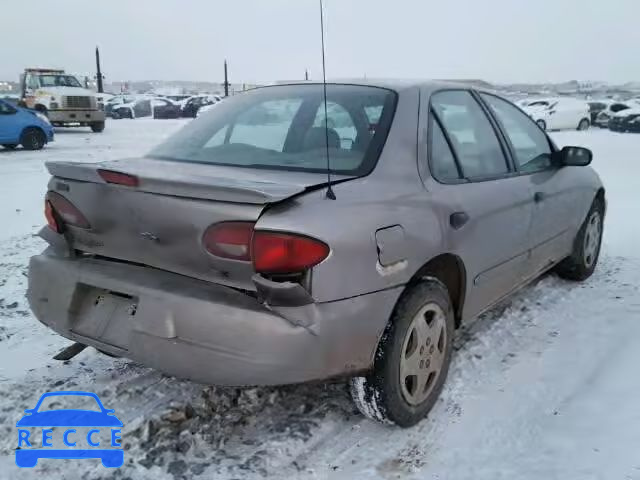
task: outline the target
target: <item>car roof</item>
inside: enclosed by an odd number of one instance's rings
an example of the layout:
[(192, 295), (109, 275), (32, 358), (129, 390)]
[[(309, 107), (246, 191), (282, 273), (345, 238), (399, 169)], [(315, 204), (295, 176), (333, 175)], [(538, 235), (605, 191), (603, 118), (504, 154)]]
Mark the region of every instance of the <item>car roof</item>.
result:
[[(425, 80), (423, 79), (409, 79), (365, 78), (345, 78), (328, 80), (326, 85), (352, 85), (367, 86), (390, 89), (399, 92), (405, 90), (419, 88), (432, 91), (449, 88), (462, 89), (472, 89), (480, 91), (495, 92), (485, 87), (476, 84), (472, 81)], [(301, 80), (283, 83), (274, 84), (264, 87), (257, 88), (268, 88), (276, 86), (316, 84), (322, 84), (322, 82)]]

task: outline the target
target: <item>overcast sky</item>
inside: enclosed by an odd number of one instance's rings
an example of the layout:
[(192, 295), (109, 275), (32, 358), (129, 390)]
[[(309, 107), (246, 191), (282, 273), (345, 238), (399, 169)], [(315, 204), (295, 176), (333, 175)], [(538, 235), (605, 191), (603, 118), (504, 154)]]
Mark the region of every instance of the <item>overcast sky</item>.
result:
[[(497, 82), (584, 80), (628, 81), (640, 79), (640, 0), (325, 0), (327, 43), (327, 74), (334, 77), (476, 78)], [(16, 80), (25, 66), (62, 67), (73, 73), (94, 73), (93, 48), (99, 44), (106, 81), (154, 79), (222, 81), (222, 59), (228, 58), (232, 83), (302, 78), (307, 67), (313, 79), (321, 76), (318, 0), (0, 0), (0, 80)]]

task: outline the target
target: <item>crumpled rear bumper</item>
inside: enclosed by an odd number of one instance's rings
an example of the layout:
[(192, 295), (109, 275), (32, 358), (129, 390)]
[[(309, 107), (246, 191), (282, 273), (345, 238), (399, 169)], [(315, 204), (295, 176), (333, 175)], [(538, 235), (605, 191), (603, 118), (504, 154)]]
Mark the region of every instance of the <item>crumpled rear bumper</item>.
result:
[[(30, 264), (28, 298), (33, 312), (40, 321), (65, 337), (122, 356), (173, 375), (209, 384), (226, 385), (272, 385), (302, 382), (361, 372), (372, 367), (377, 342), (384, 329), (401, 289), (397, 288), (339, 301), (295, 307), (268, 308), (251, 295), (226, 287), (147, 267), (85, 257), (67, 258), (50, 249), (32, 258)], [(306, 320), (297, 323), (297, 315)], [(313, 315), (309, 316), (309, 308), (313, 308)]]

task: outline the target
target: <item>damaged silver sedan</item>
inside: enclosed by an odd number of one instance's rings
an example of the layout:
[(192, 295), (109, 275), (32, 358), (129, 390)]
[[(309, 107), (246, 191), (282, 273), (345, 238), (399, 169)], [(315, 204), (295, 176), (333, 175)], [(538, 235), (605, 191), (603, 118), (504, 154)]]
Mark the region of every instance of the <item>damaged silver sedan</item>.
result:
[(230, 98), (192, 122), (144, 157), (99, 163), (47, 163), (51, 177), (45, 203), (47, 225), (40, 233), (50, 246), (30, 262), (28, 299), (39, 321), (69, 339), (113, 355), (123, 356), (173, 375), (216, 385), (275, 385), (343, 377), (351, 378), (351, 391), (360, 411), (372, 418), (405, 426), (415, 424), (429, 412), (443, 387), (451, 359), (454, 330), (551, 267), (568, 279), (585, 280), (597, 264), (605, 210), (605, 191), (591, 167), (591, 152), (578, 146), (559, 149), (523, 112), (499, 96), (450, 83), (368, 82), (364, 84), (327, 84), (325, 98), (322, 84), (281, 85), (253, 90)]

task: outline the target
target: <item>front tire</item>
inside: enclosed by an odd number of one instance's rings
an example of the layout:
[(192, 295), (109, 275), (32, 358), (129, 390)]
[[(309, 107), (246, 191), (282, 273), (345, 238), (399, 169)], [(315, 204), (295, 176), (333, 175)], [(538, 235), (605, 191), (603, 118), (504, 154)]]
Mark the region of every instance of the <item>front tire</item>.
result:
[(46, 143), (46, 138), (44, 133), (40, 130), (36, 128), (26, 128), (22, 134), (20, 142), (24, 149), (29, 150), (39, 150), (43, 148)]
[(574, 241), (574, 245), (572, 254), (561, 262), (556, 269), (559, 276), (566, 279), (574, 281), (583, 281), (589, 278), (593, 273), (595, 269), (599, 258), (603, 231), (604, 211), (604, 206), (603, 201), (598, 198), (594, 201), (590, 210)]
[(105, 126), (105, 122), (95, 122), (90, 125), (91, 130), (95, 133), (100, 133), (104, 131)]
[(590, 121), (588, 119), (584, 118), (579, 122), (577, 129), (579, 131), (583, 131), (589, 129), (590, 125)]
[(429, 279), (413, 287), (405, 293), (399, 302), (379, 344), (374, 363), (373, 371), (366, 377), (356, 377), (351, 380), (351, 395), (361, 413), (376, 421), (395, 424), (402, 427), (410, 427), (426, 417), (438, 398), (445, 382), (451, 360), (454, 329), (454, 316), (448, 292), (444, 284), (435, 279)]

